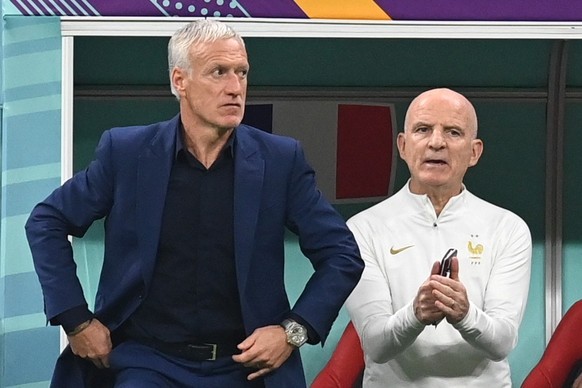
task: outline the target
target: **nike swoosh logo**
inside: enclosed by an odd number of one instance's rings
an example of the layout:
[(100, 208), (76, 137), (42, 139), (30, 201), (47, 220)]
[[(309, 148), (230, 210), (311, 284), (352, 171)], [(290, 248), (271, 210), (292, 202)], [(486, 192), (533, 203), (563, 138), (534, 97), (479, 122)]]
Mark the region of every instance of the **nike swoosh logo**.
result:
[(414, 246), (415, 245), (411, 245), (396, 249), (392, 246), (390, 249), (390, 253), (393, 255), (395, 255), (404, 251)]

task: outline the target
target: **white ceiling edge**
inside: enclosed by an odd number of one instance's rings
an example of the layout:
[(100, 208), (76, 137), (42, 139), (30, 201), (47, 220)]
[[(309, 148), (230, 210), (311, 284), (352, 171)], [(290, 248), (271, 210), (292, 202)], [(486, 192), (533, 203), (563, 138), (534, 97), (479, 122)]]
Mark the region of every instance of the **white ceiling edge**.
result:
[[(466, 21), (405, 21), (305, 19), (243, 18), (212, 18), (228, 23), (244, 37), (332, 38), (422, 38), (445, 39), (582, 39), (582, 22), (504, 22)], [(102, 36), (169, 37), (180, 27), (197, 18), (175, 17), (61, 17), (61, 30), (63, 36)]]

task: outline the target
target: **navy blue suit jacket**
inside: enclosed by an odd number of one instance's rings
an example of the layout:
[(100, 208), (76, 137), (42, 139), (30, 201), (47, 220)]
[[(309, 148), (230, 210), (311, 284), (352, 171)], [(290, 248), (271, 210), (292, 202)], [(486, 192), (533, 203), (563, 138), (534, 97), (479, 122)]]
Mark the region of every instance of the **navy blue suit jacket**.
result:
[[(69, 309), (86, 303), (76, 269), (67, 235), (82, 237), (94, 220), (106, 217), (104, 261), (94, 311), (99, 320), (114, 332), (140, 304), (151, 282), (157, 250), (166, 190), (175, 153), (175, 141), (180, 122), (179, 115), (170, 120), (146, 126), (115, 128), (104, 132), (97, 148), (95, 158), (85, 170), (78, 173), (34, 208), (26, 225), (27, 235), (44, 295), (46, 313), (48, 320)], [(280, 323), (291, 310), (284, 286), (284, 236), (286, 227), (298, 235), (302, 251), (316, 270), (293, 308), (293, 312), (306, 320), (324, 342), (341, 306), (359, 279), (363, 266), (355, 241), (342, 219), (324, 198), (316, 186), (313, 170), (309, 166), (298, 142), (290, 138), (273, 135), (242, 124), (236, 130), (234, 145), (235, 174), (234, 181), (234, 224), (235, 258), (242, 316), (247, 334), (260, 327)], [(294, 353), (281, 368), (264, 379), (267, 387), (300, 387), (305, 385), (299, 352)], [(82, 387), (81, 383), (70, 380), (82, 377), (78, 370), (79, 362), (67, 349), (58, 361), (53, 384), (60, 387)], [(61, 381), (65, 375), (69, 382)]]

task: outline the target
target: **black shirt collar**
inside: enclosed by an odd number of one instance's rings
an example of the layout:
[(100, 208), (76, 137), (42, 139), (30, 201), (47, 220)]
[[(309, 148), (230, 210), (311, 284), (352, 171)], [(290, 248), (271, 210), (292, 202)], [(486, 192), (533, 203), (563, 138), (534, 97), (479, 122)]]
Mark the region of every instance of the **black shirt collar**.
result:
[[(184, 142), (185, 131), (183, 125), (180, 120), (178, 129), (176, 132), (176, 145), (174, 157), (175, 161), (180, 151), (183, 150), (186, 152), (189, 152), (184, 148), (185, 140)], [(230, 156), (234, 159), (234, 148), (233, 146), (236, 135), (236, 127), (229, 137), (221, 152), (227, 152), (224, 150), (228, 150)]]

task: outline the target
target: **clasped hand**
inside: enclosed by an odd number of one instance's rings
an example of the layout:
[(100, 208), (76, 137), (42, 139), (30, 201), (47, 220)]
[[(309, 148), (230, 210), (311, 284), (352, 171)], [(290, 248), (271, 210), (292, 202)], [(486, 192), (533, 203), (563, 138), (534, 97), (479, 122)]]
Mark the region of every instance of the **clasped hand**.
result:
[(453, 258), (451, 265), (451, 274), (450, 278), (439, 276), (440, 262), (435, 262), (432, 267), (430, 276), (420, 287), (413, 303), (414, 312), (418, 320), (426, 325), (435, 324), (446, 318), (447, 322), (452, 324), (457, 323), (463, 319), (467, 314), (469, 309), (469, 304), (466, 289), (459, 279), (459, 266), (457, 258)]

